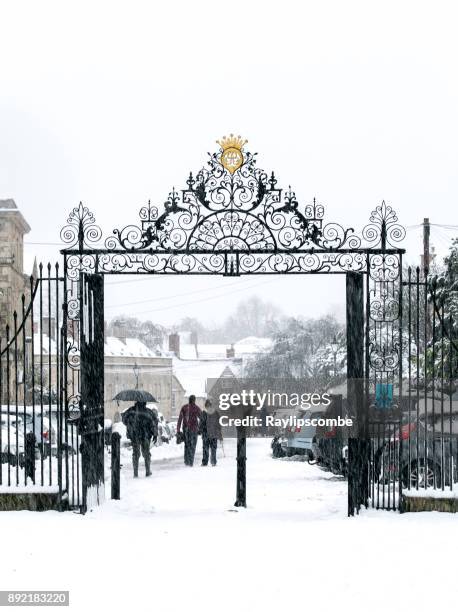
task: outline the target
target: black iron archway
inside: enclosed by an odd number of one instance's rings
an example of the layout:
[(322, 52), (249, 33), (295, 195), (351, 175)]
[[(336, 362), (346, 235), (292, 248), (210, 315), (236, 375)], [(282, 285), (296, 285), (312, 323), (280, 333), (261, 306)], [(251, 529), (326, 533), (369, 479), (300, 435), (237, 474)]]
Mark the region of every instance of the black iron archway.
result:
[[(78, 485), (70, 496), (74, 503), (84, 507), (99, 502), (103, 493), (103, 460), (101, 432), (103, 417), (103, 274), (208, 274), (230, 276), (249, 274), (345, 274), (347, 279), (347, 338), (349, 387), (360, 412), (358, 437), (350, 443), (349, 514), (368, 501), (368, 420), (364, 399), (375, 394), (376, 385), (396, 383), (401, 380), (402, 346), (400, 339), (402, 249), (396, 246), (406, 234), (392, 208), (384, 203), (376, 208), (360, 234), (349, 228), (324, 220), (324, 207), (314, 200), (310, 204), (300, 205), (293, 190), (279, 188), (275, 174), (257, 168), (256, 155), (245, 150), (246, 141), (232, 135), (219, 142), (219, 151), (209, 155), (208, 165), (195, 174), (189, 173), (184, 190), (172, 190), (162, 208), (149, 204), (141, 209), (139, 223), (115, 230), (105, 241), (91, 211), (81, 204), (72, 210), (60, 235), (64, 243), (64, 323), (62, 330), (66, 356), (63, 385), (65, 413), (70, 420), (73, 413), (79, 415), (79, 431), (82, 436), (81, 498)], [(244, 485), (239, 481), (237, 503), (244, 504)], [(244, 459), (241, 453), (238, 464), (243, 472)]]

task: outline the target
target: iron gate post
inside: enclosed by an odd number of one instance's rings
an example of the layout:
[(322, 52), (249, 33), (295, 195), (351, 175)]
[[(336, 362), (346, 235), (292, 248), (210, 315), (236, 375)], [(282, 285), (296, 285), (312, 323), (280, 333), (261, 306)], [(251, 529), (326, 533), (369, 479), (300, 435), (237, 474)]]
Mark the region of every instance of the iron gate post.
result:
[(120, 500), (120, 444), (121, 437), (118, 432), (113, 432), (111, 438), (111, 499)]
[(80, 400), (80, 416), (79, 428), (82, 440), (81, 447), (82, 493), (82, 511), (86, 512), (88, 508), (101, 503), (104, 497), (104, 305), (103, 294), (104, 284), (103, 277), (99, 274), (82, 274), (80, 281), (80, 310), (79, 314), (81, 391)]
[(368, 417), (364, 391), (364, 352), (365, 330), (364, 307), (364, 277), (362, 273), (348, 272), (346, 276), (346, 318), (347, 340), (347, 400), (349, 409), (355, 411), (351, 414), (356, 417), (356, 429), (349, 441), (348, 492), (348, 515), (352, 516), (363, 505), (368, 505)]
[(236, 500), (234, 506), (239, 507), (246, 507), (246, 441), (245, 432), (241, 432), (237, 431), (237, 468), (236, 491)]

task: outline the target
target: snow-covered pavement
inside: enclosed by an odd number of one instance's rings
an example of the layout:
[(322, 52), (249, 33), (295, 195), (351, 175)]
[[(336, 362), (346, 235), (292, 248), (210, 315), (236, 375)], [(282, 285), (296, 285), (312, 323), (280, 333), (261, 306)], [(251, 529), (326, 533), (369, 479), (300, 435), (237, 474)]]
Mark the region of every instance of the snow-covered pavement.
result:
[[(164, 445), (151, 451), (154, 459), (153, 478), (144, 478), (143, 463), (140, 459), (140, 479), (133, 480), (129, 449), (123, 449), (122, 464), (121, 501), (110, 503), (110, 511), (115, 514), (132, 516), (132, 513), (160, 515), (169, 519), (175, 517), (186, 520), (191, 514), (227, 518), (227, 511), (234, 512), (236, 473), (236, 447), (234, 439), (224, 441), (224, 456), (220, 449), (217, 467), (201, 467), (200, 442), (196, 456), (195, 465), (191, 470), (183, 465), (183, 445)], [(266, 518), (289, 521), (315, 517), (346, 513), (347, 494), (345, 481), (314, 468), (302, 461), (273, 460), (270, 456), (269, 440), (249, 439), (247, 443), (247, 499), (249, 507), (249, 516), (254, 520)], [(300, 483), (310, 480), (309, 487)], [(321, 503), (326, 495), (328, 503)]]
[(70, 589), (71, 610), (155, 610), (159, 612), (228, 611), (312, 610), (316, 612), (433, 610), (458, 601), (454, 556), (458, 517), (438, 513), (403, 515), (381, 511), (367, 511), (352, 520), (346, 517), (346, 483), (302, 461), (271, 460), (268, 440), (248, 440), (248, 508), (235, 510), (235, 441), (225, 440), (226, 458), (220, 457), (218, 467), (200, 467), (200, 451), (193, 469), (182, 465), (182, 447), (164, 446), (153, 450), (153, 477), (133, 480), (129, 457), (124, 451), (120, 501), (109, 501), (84, 517), (73, 513), (5, 513), (0, 516), (1, 528), (0, 581), (2, 589)]

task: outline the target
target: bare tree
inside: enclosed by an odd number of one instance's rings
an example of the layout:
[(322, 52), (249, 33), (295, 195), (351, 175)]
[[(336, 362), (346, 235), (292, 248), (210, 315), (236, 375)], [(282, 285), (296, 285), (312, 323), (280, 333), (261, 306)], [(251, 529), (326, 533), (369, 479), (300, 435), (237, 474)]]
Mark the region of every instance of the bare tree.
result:
[(224, 327), (226, 334), (230, 335), (232, 341), (236, 341), (248, 336), (257, 336), (255, 337), (269, 336), (275, 330), (276, 322), (281, 314), (280, 309), (271, 303), (265, 302), (255, 295), (248, 299), (240, 302), (236, 308), (235, 313), (228, 318)]

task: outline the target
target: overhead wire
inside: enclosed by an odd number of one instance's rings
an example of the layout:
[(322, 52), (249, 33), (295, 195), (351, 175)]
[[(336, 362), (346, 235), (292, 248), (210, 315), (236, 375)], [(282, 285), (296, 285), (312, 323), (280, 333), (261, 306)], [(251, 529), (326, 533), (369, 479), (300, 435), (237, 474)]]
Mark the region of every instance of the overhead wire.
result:
[(171, 305), (159, 308), (155, 308), (142, 311), (134, 311), (128, 314), (137, 315), (142, 314), (146, 314), (187, 306), (222, 298), (227, 295), (231, 295), (236, 292), (245, 291), (264, 284), (272, 283), (276, 279), (271, 279), (246, 287), (246, 286), (239, 289), (234, 289), (233, 291), (222, 294), (221, 295), (213, 296), (199, 300)]
[[(106, 308), (122, 307), (142, 304), (158, 302), (194, 294), (212, 291), (217, 291), (221, 289), (226, 289), (231, 286), (238, 285), (245, 280), (251, 282), (251, 279), (240, 279), (240, 281), (228, 283), (224, 286), (223, 285), (216, 287), (209, 287), (204, 289), (200, 289), (173, 295), (169, 296), (165, 296), (132, 302), (125, 303), (121, 304), (116, 303), (107, 305)], [(216, 297), (221, 297), (230, 293), (226, 291), (220, 296), (213, 296)], [(248, 288), (249, 290), (250, 286), (246, 287), (245, 283), (243, 288)], [(271, 282), (270, 280), (265, 282)]]

